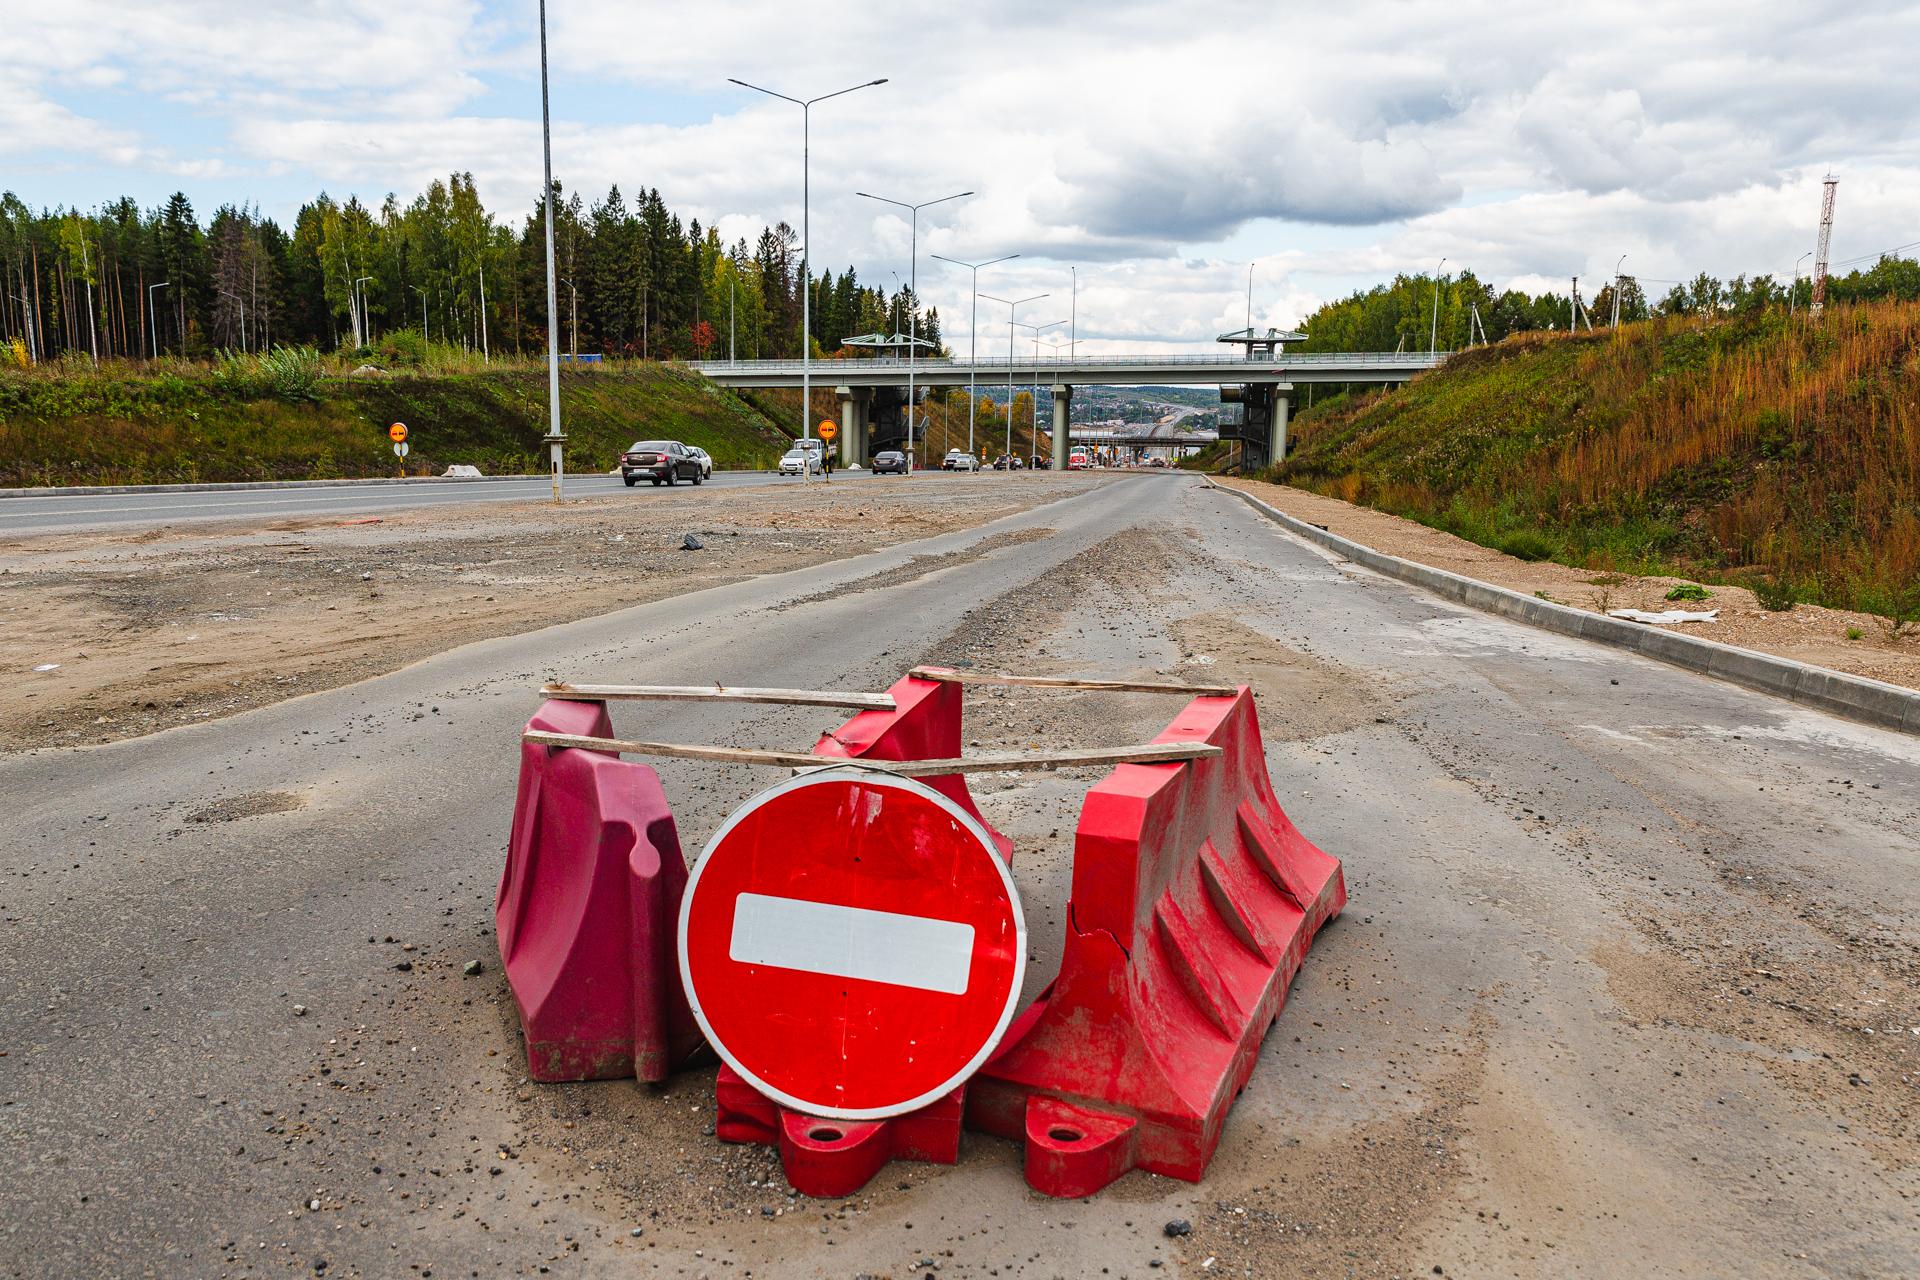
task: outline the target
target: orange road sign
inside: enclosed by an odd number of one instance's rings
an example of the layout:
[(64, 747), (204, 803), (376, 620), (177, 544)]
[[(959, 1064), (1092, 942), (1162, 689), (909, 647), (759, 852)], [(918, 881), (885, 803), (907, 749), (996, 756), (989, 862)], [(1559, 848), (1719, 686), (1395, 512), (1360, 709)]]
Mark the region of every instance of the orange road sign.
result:
[(831, 440), (837, 435), (838, 429), (835, 423), (830, 420), (822, 420), (818, 428), (818, 434), (824, 440)]
[(408, 427), (403, 423), (396, 422), (390, 426), (388, 432), (390, 439), (396, 443), (404, 442), (408, 436)]

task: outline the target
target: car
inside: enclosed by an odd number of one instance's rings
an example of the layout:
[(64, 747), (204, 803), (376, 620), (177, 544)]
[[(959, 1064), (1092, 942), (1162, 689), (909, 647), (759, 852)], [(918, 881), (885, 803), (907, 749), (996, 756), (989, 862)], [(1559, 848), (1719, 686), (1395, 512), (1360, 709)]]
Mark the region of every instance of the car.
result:
[(979, 460), (974, 454), (962, 452), (957, 454), (949, 454), (943, 461), (943, 469), (958, 471), (977, 472), (982, 468)]
[(995, 458), (992, 464), (992, 469), (999, 470), (1006, 470), (1010, 469), (1013, 460), (1007, 455), (1003, 454)]
[(911, 466), (906, 454), (898, 450), (882, 450), (873, 455), (870, 464), (870, 470), (875, 474), (889, 473), (903, 475), (911, 474)]
[(621, 456), (620, 471), (626, 485), (631, 488), (642, 478), (650, 479), (653, 485), (673, 485), (683, 479), (699, 486), (705, 477), (701, 462), (688, 447), (676, 440), (637, 441)]
[(965, 451), (956, 447), (949, 449), (942, 459), (941, 468), (945, 470), (961, 469), (958, 461), (965, 456)]
[(1089, 469), (1093, 465), (1087, 452), (1078, 448), (1070, 453), (1068, 461), (1068, 470), (1074, 470)]
[(794, 475), (799, 476), (811, 471), (820, 470), (820, 463), (817, 455), (812, 451), (794, 447), (783, 454), (779, 461), (777, 471), (781, 476)]
[(702, 448), (695, 446), (687, 446), (688, 452), (694, 456), (701, 465), (704, 478), (711, 479), (713, 472), (713, 464), (710, 455)]

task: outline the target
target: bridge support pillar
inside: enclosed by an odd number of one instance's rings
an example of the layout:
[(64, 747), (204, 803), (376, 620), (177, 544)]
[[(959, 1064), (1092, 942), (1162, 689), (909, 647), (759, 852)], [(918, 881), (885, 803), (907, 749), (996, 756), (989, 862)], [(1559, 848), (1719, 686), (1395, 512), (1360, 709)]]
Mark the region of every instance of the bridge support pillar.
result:
[(843, 468), (867, 466), (868, 461), (868, 440), (871, 388), (856, 388), (842, 385), (835, 388), (839, 398), (840, 416), (840, 435), (839, 442), (840, 464)]
[(1071, 385), (1055, 384), (1052, 389), (1053, 418), (1052, 437), (1052, 470), (1065, 470), (1070, 452), (1069, 437), (1070, 408), (1072, 389)]
[(1272, 417), (1269, 456), (1270, 465), (1278, 465), (1285, 461), (1290, 410), (1290, 397), (1293, 387), (1291, 383), (1281, 383), (1274, 386), (1275, 395), (1271, 411)]

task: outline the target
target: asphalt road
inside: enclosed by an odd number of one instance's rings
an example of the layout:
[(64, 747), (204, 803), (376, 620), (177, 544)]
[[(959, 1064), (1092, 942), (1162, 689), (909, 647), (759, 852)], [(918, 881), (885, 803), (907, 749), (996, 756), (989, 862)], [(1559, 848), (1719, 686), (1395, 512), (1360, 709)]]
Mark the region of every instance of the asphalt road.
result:
[[(0, 1274), (27, 1277), (130, 1274), (906, 1276), (1291, 1275), (1903, 1276), (1920, 1272), (1916, 1124), (1920, 742), (1817, 714), (1638, 658), (1475, 614), (1324, 557), (1197, 481), (1127, 479), (976, 530), (457, 649), (383, 678), (108, 747), (0, 758), (0, 976)], [(880, 688), (917, 661), (956, 659), (1004, 669), (1229, 677), (1255, 684), (1277, 792), (1302, 831), (1345, 862), (1352, 904), (1318, 941), (1200, 1186), (1134, 1174), (1089, 1201), (1045, 1201), (1026, 1191), (1012, 1145), (969, 1135), (957, 1168), (894, 1165), (848, 1203), (791, 1198), (769, 1154), (712, 1140), (711, 1065), (659, 1087), (527, 1085), (490, 926), (517, 766), (516, 738), (541, 677)], [(1039, 985), (1057, 964), (1077, 799), (1097, 773), (1005, 776), (976, 787), (987, 816), (1013, 836)], [(971, 699), (968, 732), (988, 746), (1136, 741), (1167, 723), (1177, 700), (1027, 693)], [(626, 736), (799, 747), (838, 718), (801, 708), (619, 706)], [(659, 767), (689, 855), (769, 773), (664, 760)]]
[[(486, 503), (536, 500), (550, 494), (551, 482), (544, 477), (521, 480), (447, 481), (430, 484), (367, 484), (285, 489), (219, 490), (192, 492), (0, 497), (0, 536), (99, 528), (288, 516), (376, 514), (448, 503)], [(625, 488), (618, 476), (569, 476), (564, 487), (568, 497), (602, 496)], [(766, 472), (718, 472), (705, 483), (721, 487), (801, 483), (793, 477), (782, 479)], [(635, 497), (689, 498), (700, 490), (688, 484), (669, 489), (643, 484), (634, 488)], [(868, 478), (868, 472), (837, 472), (833, 481)]]

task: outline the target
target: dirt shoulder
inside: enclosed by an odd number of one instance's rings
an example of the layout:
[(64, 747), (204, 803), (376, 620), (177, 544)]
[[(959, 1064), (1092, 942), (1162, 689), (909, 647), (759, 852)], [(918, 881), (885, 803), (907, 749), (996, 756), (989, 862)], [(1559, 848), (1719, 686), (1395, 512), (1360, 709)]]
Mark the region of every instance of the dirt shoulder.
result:
[(1217, 476), (1216, 483), (1246, 491), (1288, 514), (1385, 553), (1517, 591), (1539, 595), (1560, 604), (1602, 613), (1615, 608), (1720, 610), (1716, 621), (1672, 625), (1683, 633), (1920, 690), (1920, 631), (1891, 636), (1884, 620), (1866, 614), (1803, 604), (1779, 612), (1764, 609), (1750, 590), (1732, 586), (1708, 586), (1709, 601), (1665, 601), (1666, 592), (1688, 579), (1603, 573), (1547, 562), (1525, 561), (1404, 518), (1286, 486)]
[[(859, 484), (708, 489), (695, 500), (651, 501), (647, 492), (568, 502), (437, 507), (359, 519), (298, 517), (0, 540), (0, 668), (9, 678), (0, 694), (0, 750), (95, 743), (131, 737), (369, 678), (460, 644), (533, 629), (764, 574), (782, 572), (988, 522), (1102, 483), (1089, 477), (1037, 475), (899, 485)], [(705, 544), (699, 551), (681, 549), (687, 533)]]

